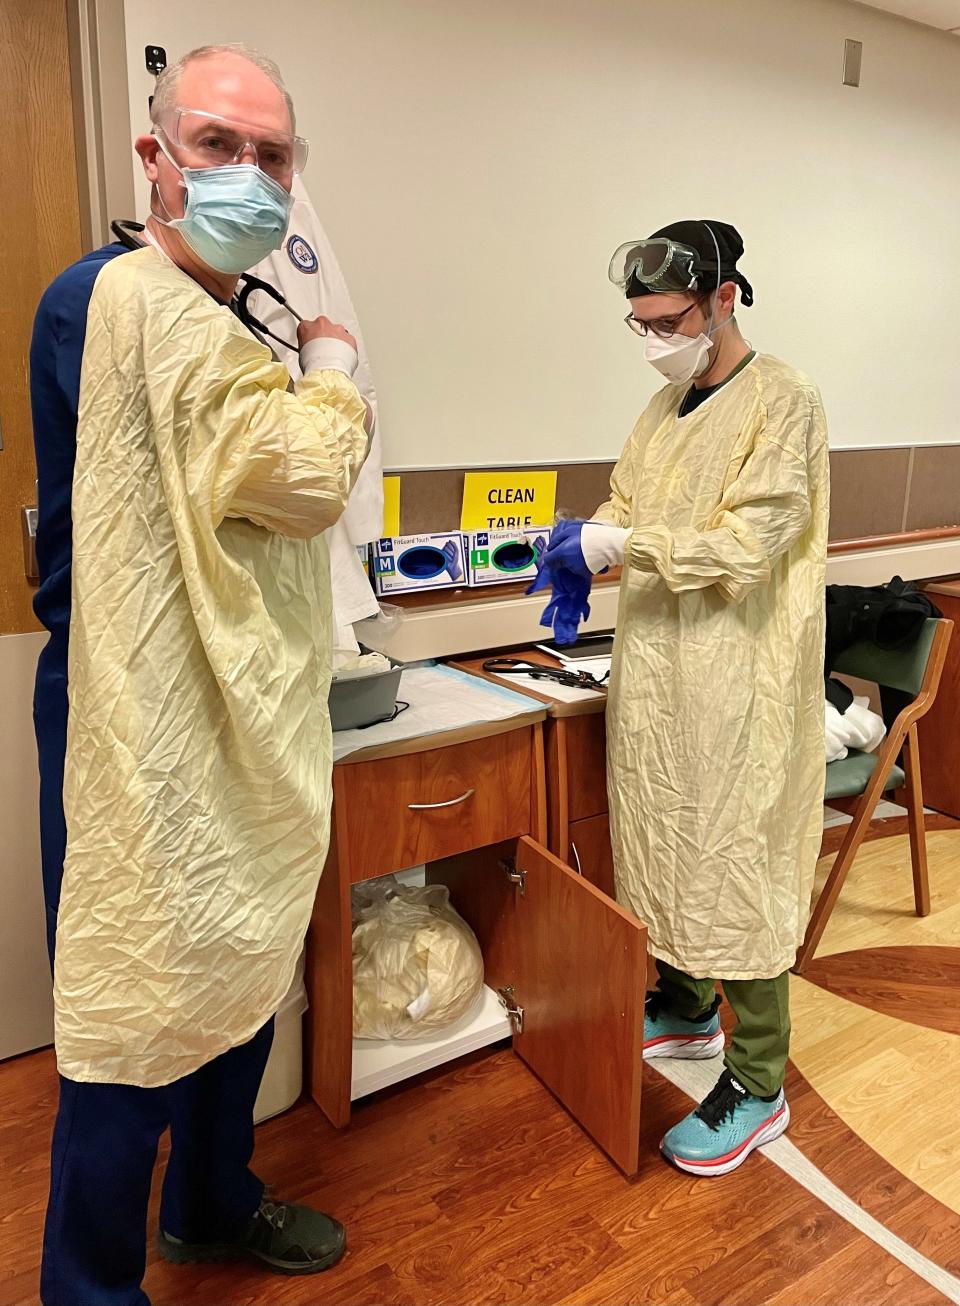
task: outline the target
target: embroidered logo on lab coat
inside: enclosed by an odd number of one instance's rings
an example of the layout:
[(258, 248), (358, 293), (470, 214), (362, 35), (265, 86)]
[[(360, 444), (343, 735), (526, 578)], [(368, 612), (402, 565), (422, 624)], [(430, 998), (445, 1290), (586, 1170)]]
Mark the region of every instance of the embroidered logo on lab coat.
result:
[(319, 265), (316, 253), (302, 236), (294, 234), (289, 237), (286, 243), (286, 249), (293, 266), (305, 274), (316, 273)]

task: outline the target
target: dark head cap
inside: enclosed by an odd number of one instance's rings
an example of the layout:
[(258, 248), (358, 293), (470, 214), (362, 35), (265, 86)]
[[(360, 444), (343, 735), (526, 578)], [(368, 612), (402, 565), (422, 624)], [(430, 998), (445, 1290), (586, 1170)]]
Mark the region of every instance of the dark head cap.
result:
[[(740, 287), (743, 306), (748, 307), (753, 304), (753, 290), (746, 278), (735, 266), (744, 252), (743, 241), (738, 231), (730, 224), (716, 220), (685, 220), (672, 223), (651, 234), (650, 239), (665, 238), (694, 250), (698, 258), (694, 268), (697, 279), (697, 290), (712, 291), (725, 281), (732, 281)], [(626, 296), (630, 298), (655, 293), (632, 277), (626, 289)]]

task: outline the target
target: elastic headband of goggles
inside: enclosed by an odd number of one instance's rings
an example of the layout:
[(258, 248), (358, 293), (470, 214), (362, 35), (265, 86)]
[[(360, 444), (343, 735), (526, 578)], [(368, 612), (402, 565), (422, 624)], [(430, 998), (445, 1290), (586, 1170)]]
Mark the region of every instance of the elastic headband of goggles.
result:
[[(751, 307), (755, 301), (752, 286), (742, 272), (734, 267), (720, 268), (719, 276), (710, 264), (701, 264), (694, 271), (696, 286), (691, 289), (707, 293), (714, 291), (725, 282), (732, 282), (740, 288), (743, 307)], [(651, 294), (662, 293), (645, 284), (632, 274), (624, 291), (627, 298)]]

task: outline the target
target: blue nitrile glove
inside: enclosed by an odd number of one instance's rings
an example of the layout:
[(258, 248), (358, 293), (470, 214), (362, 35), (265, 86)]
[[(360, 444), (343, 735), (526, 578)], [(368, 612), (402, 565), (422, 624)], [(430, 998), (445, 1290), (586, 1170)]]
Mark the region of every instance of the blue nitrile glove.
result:
[(551, 569), (553, 574), (560, 570), (564, 570), (589, 581), (593, 575), (584, 557), (582, 546), (582, 534), (585, 523), (580, 520), (561, 520), (553, 529), (542, 563)]
[(583, 559), (579, 547), (579, 539), (583, 523), (578, 521), (560, 521), (553, 530), (549, 546), (539, 561), (537, 577), (526, 593), (532, 594), (551, 586), (553, 596), (541, 616), (540, 625), (553, 629), (557, 645), (570, 645), (576, 641), (579, 623), (590, 616), (588, 600), (592, 576)]
[(573, 645), (577, 640), (579, 624), (590, 617), (590, 608), (588, 600), (590, 589), (590, 581), (566, 571), (560, 571), (553, 582), (552, 597), (541, 617), (540, 625), (553, 629), (555, 642), (560, 646)]
[(561, 550), (565, 540), (574, 536), (578, 538), (583, 522), (561, 520), (553, 529), (550, 541), (545, 551), (540, 552), (536, 559), (537, 576), (526, 592), (532, 594), (548, 587), (552, 587), (560, 573), (567, 570), (561, 561)]
[(544, 559), (556, 569), (564, 569), (578, 576), (585, 577), (606, 573), (610, 566), (623, 566), (630, 530), (606, 522), (586, 521), (560, 522), (552, 536)]

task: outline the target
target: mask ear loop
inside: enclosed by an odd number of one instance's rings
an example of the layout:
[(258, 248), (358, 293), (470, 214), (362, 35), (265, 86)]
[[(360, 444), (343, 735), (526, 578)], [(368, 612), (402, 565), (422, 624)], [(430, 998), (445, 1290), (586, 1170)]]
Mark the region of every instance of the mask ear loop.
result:
[[(155, 126), (153, 134), (158, 144), (160, 151), (179, 175), (181, 188), (188, 194), (188, 189), (183, 174), (183, 170), (175, 161), (160, 136), (165, 135), (162, 128)], [(160, 205), (164, 210), (166, 217), (153, 213), (151, 205), (151, 216), (164, 225), (171, 226), (180, 220), (171, 215), (160, 193), (159, 182), (154, 182), (152, 188)], [(187, 202), (185, 197), (184, 212), (186, 213)]]

